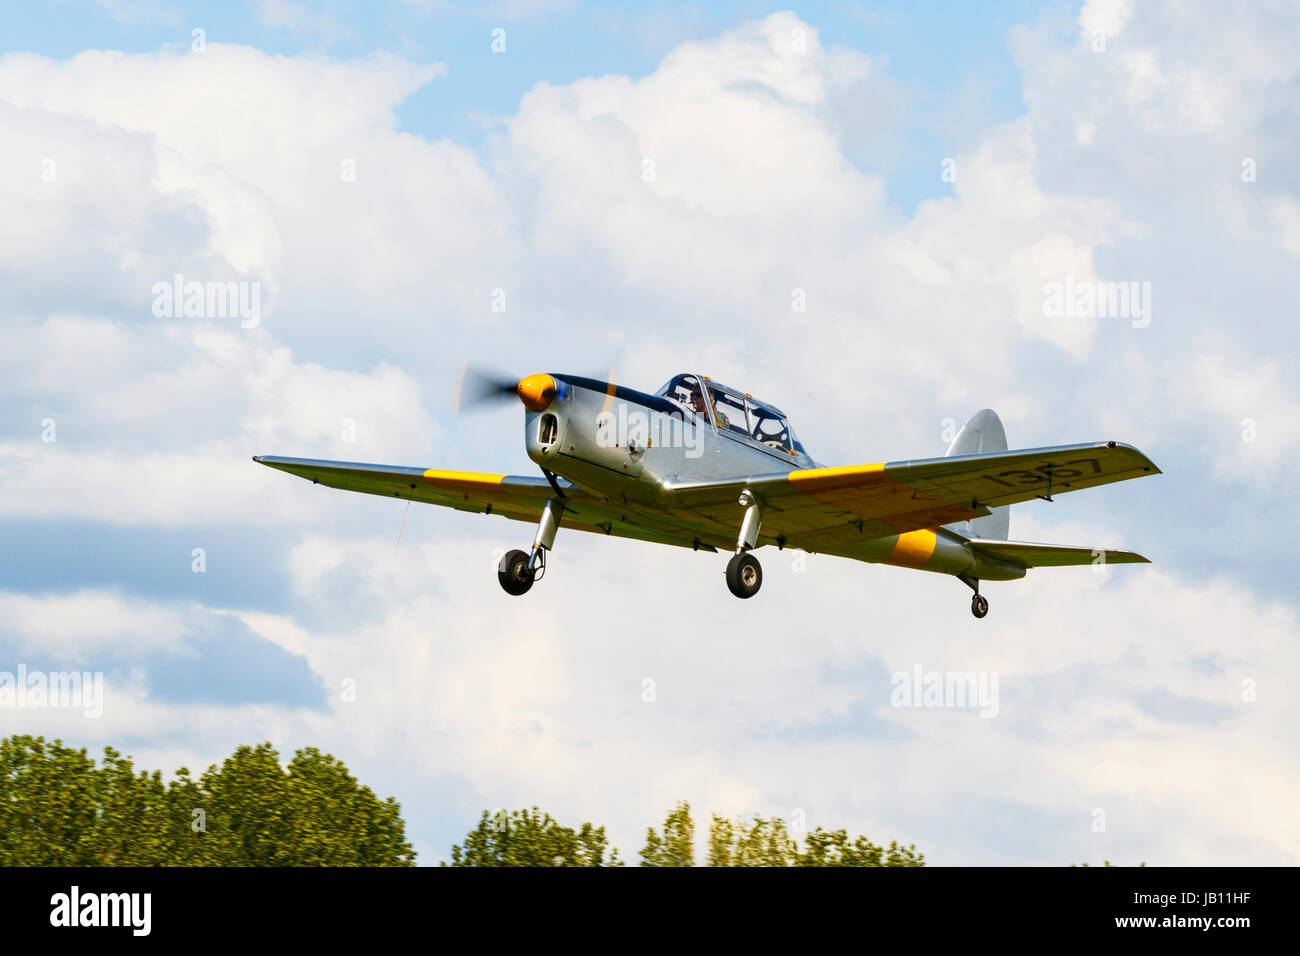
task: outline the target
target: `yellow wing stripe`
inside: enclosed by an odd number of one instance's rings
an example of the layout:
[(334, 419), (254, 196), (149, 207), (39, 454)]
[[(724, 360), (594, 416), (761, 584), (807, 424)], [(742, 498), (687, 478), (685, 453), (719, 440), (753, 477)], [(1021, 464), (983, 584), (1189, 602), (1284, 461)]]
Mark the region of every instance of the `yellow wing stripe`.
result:
[(886, 463), (876, 463), (862, 465), (807, 469), (798, 469), (790, 472), (787, 477), (789, 481), (796, 483), (804, 481), (816, 481), (842, 477), (853, 477), (883, 472)]
[(439, 483), (468, 485), (473, 486), (485, 486), (500, 485), (504, 480), (506, 476), (502, 474), (497, 474), (431, 469), (427, 469), (422, 476), (427, 480)]

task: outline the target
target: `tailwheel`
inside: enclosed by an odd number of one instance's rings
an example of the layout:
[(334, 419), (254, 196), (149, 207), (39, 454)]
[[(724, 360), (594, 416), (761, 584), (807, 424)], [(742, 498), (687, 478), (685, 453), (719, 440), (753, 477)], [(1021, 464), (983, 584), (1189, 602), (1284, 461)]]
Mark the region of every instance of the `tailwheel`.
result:
[(749, 598), (758, 592), (762, 582), (761, 565), (753, 555), (747, 552), (741, 552), (733, 556), (727, 565), (726, 574), (727, 585), (733, 594), (740, 598)]
[(977, 618), (983, 618), (987, 615), (989, 608), (988, 599), (977, 593), (972, 597), (971, 606), (971, 612)]
[(519, 596), (527, 592), (534, 583), (534, 570), (530, 565), (530, 556), (528, 552), (516, 549), (510, 551), (503, 556), (498, 566), (498, 578), (502, 588), (510, 595)]

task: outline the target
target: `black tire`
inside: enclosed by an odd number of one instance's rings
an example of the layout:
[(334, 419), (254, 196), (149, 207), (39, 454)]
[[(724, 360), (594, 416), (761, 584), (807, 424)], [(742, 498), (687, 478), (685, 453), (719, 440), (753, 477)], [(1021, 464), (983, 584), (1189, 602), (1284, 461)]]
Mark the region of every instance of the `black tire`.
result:
[(761, 565), (752, 554), (745, 552), (734, 555), (729, 562), (726, 571), (726, 579), (728, 587), (734, 595), (742, 599), (752, 597), (760, 589), (762, 581)]
[(528, 552), (516, 549), (504, 555), (498, 566), (498, 578), (502, 588), (511, 596), (521, 596), (530, 589), (534, 581), (534, 572), (529, 567), (530, 556)]
[(989, 608), (988, 600), (984, 596), (976, 594), (972, 598), (971, 607), (971, 611), (974, 616), (981, 619), (987, 615)]

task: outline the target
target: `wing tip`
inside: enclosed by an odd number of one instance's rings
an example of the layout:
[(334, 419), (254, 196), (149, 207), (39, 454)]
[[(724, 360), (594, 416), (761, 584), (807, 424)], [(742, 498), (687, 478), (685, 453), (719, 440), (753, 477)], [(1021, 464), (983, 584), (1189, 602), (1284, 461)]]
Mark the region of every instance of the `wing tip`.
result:
[(1143, 466), (1144, 472), (1152, 475), (1159, 474), (1163, 474), (1162, 470), (1143, 452), (1135, 446), (1129, 443), (1111, 440), (1103, 443), (1104, 447), (1111, 449), (1121, 448), (1134, 454), (1144, 463)]
[(1107, 555), (1107, 563), (1120, 564), (1153, 564), (1151, 560), (1141, 554), (1123, 549), (1113, 548), (1100, 549)]

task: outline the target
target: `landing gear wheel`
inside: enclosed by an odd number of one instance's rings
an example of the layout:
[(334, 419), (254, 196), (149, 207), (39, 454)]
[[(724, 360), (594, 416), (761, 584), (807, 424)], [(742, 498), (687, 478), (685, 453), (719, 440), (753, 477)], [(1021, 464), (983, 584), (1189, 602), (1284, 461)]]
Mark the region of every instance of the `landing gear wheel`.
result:
[(748, 552), (741, 552), (732, 557), (726, 569), (726, 579), (728, 587), (733, 594), (740, 598), (749, 598), (758, 592), (762, 582), (761, 566), (756, 558)]
[(510, 595), (519, 596), (527, 592), (534, 582), (534, 571), (529, 567), (530, 557), (527, 552), (515, 549), (504, 555), (498, 566), (498, 578), (502, 588)]
[(988, 599), (981, 595), (976, 594), (972, 596), (971, 607), (971, 612), (977, 618), (983, 618), (987, 615), (989, 608)]

